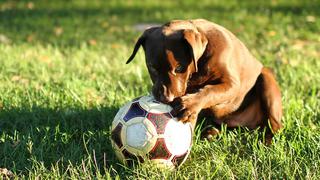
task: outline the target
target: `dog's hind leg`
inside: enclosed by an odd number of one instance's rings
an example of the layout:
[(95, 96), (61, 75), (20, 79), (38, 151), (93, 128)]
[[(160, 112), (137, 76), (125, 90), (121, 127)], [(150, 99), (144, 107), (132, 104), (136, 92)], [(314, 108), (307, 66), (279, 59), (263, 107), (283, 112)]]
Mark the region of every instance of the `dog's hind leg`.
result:
[(265, 140), (266, 144), (271, 144), (272, 138), (275, 133), (276, 133), (283, 127), (281, 121), (282, 113), (282, 109), (281, 94), (280, 89), (271, 70), (267, 68), (263, 68), (261, 73), (259, 77), (258, 78), (256, 86), (258, 94), (260, 94), (262, 105), (263, 110), (267, 115), (267, 120), (262, 124), (266, 127), (266, 131)]

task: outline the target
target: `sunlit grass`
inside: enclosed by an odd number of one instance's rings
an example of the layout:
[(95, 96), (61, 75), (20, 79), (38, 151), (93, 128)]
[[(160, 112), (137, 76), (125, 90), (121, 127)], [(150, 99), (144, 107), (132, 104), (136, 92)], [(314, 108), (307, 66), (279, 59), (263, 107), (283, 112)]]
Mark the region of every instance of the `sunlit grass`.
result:
[[(214, 179), (318, 179), (320, 175), (320, 135), (319, 131), (320, 107), (320, 63), (319, 14), (316, 1), (301, 2), (273, 1), (266, 3), (247, 1), (205, 1), (201, 4), (191, 1), (82, 1), (5, 1), (0, 3), (0, 164), (0, 168), (7, 168), (17, 176), (33, 179), (39, 177), (57, 179), (68, 178), (79, 179), (100, 178), (183, 179), (192, 179), (197, 178)], [(132, 28), (139, 23), (163, 23), (171, 19), (185, 19), (188, 18), (205, 18), (225, 26), (237, 35), (260, 61), (274, 70), (282, 90), (284, 111), (283, 121), (285, 129), (274, 138), (274, 144), (268, 148), (260, 141), (261, 133), (238, 129), (221, 133), (215, 142), (201, 141), (196, 133), (191, 154), (185, 164), (175, 171), (160, 170), (149, 164), (142, 164), (133, 168), (125, 168), (116, 161), (109, 140), (109, 126), (119, 107), (126, 102), (135, 97), (146, 94), (150, 91), (151, 83), (144, 64), (144, 56), (141, 50), (131, 65), (124, 65), (140, 32)]]

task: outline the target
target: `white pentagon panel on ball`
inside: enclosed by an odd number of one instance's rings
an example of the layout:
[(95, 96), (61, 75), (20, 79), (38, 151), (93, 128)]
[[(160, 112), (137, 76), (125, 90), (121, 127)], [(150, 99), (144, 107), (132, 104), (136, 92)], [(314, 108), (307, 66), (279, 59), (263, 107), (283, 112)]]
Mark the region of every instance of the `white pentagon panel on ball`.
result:
[(147, 95), (149, 96), (144, 96), (139, 99), (139, 104), (145, 109), (149, 112), (156, 113), (163, 113), (170, 112), (172, 108), (168, 105), (166, 105), (155, 100), (155, 98), (151, 95)]
[(153, 135), (151, 134), (142, 122), (141, 123), (131, 124), (131, 125), (127, 127), (126, 134), (127, 145), (138, 149), (143, 150), (146, 145)]
[(192, 141), (192, 135), (191, 124), (189, 123), (183, 123), (176, 120), (172, 120), (167, 123), (166, 128), (164, 134), (165, 143), (168, 149), (172, 154), (177, 155), (182, 155), (187, 153), (191, 147)]
[(171, 111), (173, 109), (168, 105), (167, 105), (159, 103), (153, 103), (149, 105), (150, 107), (149, 112), (154, 113), (167, 113)]
[(156, 143), (158, 136), (157, 131), (153, 124), (147, 119), (143, 119), (145, 120), (143, 122), (146, 128), (151, 136), (152, 137), (148, 139), (148, 143), (145, 146), (143, 151), (145, 152), (149, 152), (154, 146)]
[(149, 111), (150, 107), (150, 102), (152, 102), (153, 97), (150, 95), (146, 95), (148, 96), (143, 96), (138, 100), (140, 101), (138, 101), (141, 107), (148, 111)]

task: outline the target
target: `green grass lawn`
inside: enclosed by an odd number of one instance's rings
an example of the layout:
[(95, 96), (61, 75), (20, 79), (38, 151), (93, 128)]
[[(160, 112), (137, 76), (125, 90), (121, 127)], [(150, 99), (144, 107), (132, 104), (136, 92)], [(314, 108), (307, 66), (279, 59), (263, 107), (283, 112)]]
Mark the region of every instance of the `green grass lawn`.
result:
[[(208, 0), (198, 3), (191, 0), (172, 1), (168, 0), (155, 1), (79, 0), (42, 0), (34, 1), (2, 0), (0, 4), (0, 168), (8, 168), (18, 177), (24, 178), (77, 179), (103, 178), (156, 179), (192, 179), (196, 178), (209, 179), (320, 179), (320, 5), (320, 1), (288, 1), (284, 0), (260, 1), (231, 1)], [(213, 142), (202, 141), (196, 135), (192, 151), (185, 164), (175, 171), (160, 170), (149, 164), (141, 164), (133, 168), (127, 168), (118, 163), (114, 156), (109, 140), (109, 127), (119, 107), (135, 97), (147, 94), (150, 90), (151, 84), (144, 62), (144, 56), (141, 50), (134, 62), (129, 65), (124, 65), (140, 32), (132, 28), (138, 23), (164, 23), (172, 19), (187, 19), (189, 18), (204, 18), (222, 25), (234, 32), (260, 61), (274, 70), (282, 90), (284, 111), (284, 130), (274, 138), (274, 143), (269, 148), (259, 141), (261, 134), (243, 129), (224, 132)]]

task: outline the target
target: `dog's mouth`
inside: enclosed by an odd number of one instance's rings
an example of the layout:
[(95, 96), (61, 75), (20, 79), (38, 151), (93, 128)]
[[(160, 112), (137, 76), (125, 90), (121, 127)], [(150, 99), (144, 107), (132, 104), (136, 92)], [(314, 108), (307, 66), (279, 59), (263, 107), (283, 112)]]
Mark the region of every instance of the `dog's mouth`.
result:
[(164, 86), (163, 87), (159, 87), (153, 86), (152, 93), (156, 100), (162, 103), (166, 104), (170, 104), (174, 102), (177, 99), (186, 94), (184, 93), (180, 93), (174, 92), (174, 93), (169, 90)]
[(157, 101), (167, 104), (168, 104), (173, 101), (175, 97), (174, 96), (174, 95), (170, 93), (170, 94), (164, 92), (166, 91), (157, 90), (161, 88), (153, 88), (153, 92), (152, 90), (153, 95)]

